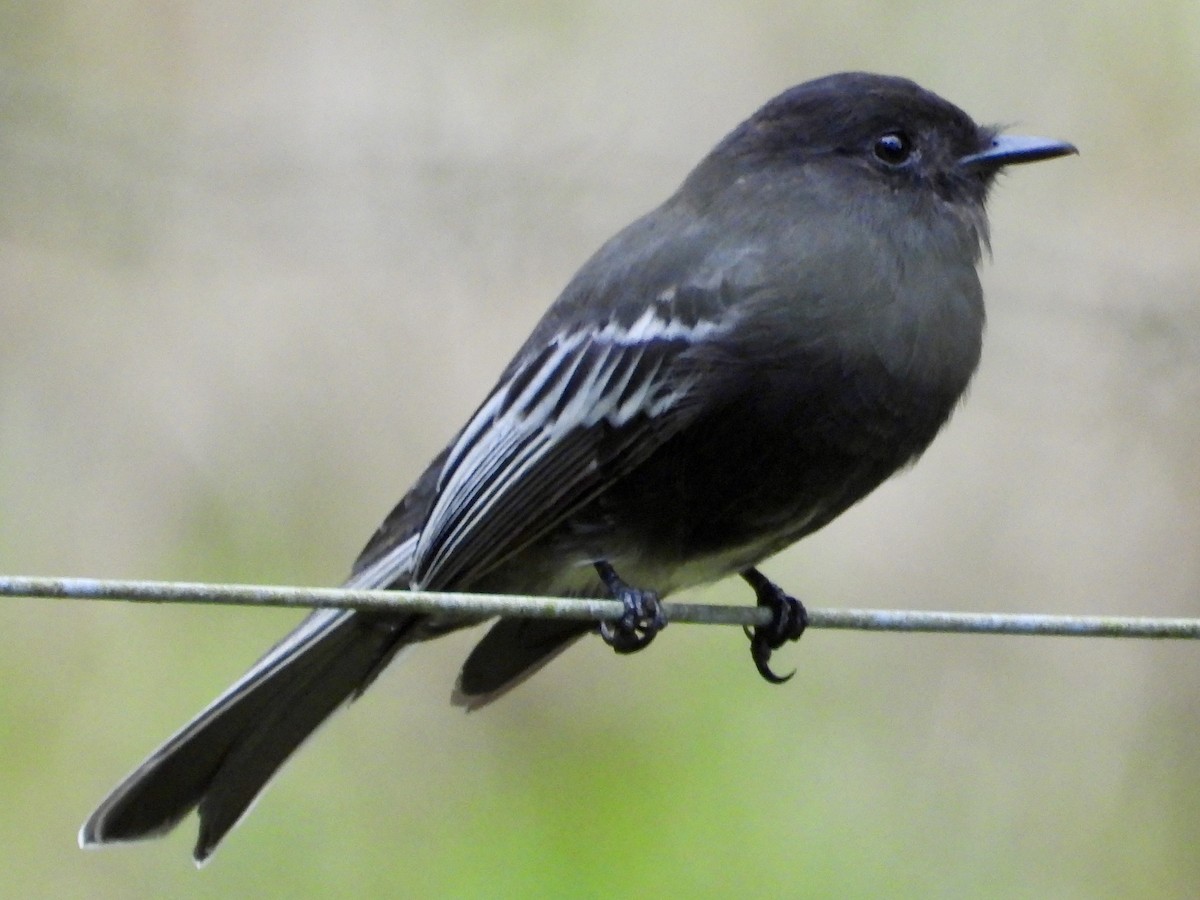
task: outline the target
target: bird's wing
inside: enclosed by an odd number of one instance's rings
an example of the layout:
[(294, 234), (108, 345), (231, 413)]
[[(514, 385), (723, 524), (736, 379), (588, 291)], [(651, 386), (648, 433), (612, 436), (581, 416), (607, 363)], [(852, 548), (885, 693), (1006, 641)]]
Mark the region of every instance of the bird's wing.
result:
[(690, 352), (725, 328), (721, 290), (673, 288), (662, 292), (640, 312), (563, 329), (525, 349), (452, 444), (439, 474), (436, 494), (418, 540), (413, 565), (414, 583), (427, 588), (467, 585), (545, 533), (647, 457), (695, 414), (694, 387), (702, 374), (687, 364)]

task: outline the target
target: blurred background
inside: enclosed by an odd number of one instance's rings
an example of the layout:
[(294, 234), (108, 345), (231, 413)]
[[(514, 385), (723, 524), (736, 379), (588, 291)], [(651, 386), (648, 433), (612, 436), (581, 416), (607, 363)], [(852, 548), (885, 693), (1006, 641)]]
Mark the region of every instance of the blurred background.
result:
[[(1189, 0), (1079, 6), (1032, 3), (691, 2), (99, 3), (44, 0), (0, 9), (0, 570), (12, 573), (335, 585), (382, 516), (477, 403), (540, 313), (599, 242), (666, 196), (717, 139), (783, 87), (852, 67), (908, 75), (986, 120), (1076, 141), (1081, 156), (1013, 171), (991, 202), (995, 259), (983, 268), (991, 318), (983, 365), (966, 404), (920, 464), (765, 570), (811, 604), (1200, 616), (1200, 228), (1200, 115), (1200, 6)], [(587, 640), (498, 705), (467, 717), (447, 704), (452, 680), (477, 632), (421, 647), (302, 752), (202, 874), (189, 865), (194, 820), (164, 840), (87, 854), (75, 848), (77, 826), (120, 777), (229, 683), (299, 617), (289, 612), (3, 600), (0, 624), (0, 893), (15, 897), (448, 896), (1187, 897), (1200, 884), (1200, 647), (1181, 643), (814, 632), (776, 658), (798, 676), (782, 689), (761, 682), (735, 629), (680, 627), (632, 659)], [(751, 602), (743, 584), (730, 582), (693, 595), (696, 600)]]

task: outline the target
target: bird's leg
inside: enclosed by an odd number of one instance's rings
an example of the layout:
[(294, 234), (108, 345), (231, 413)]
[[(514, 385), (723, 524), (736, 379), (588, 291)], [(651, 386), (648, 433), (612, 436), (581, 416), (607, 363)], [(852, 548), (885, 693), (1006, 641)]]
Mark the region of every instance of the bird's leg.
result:
[(751, 655), (757, 670), (764, 679), (773, 684), (780, 684), (789, 680), (796, 672), (780, 677), (771, 670), (769, 663), (772, 652), (789, 640), (799, 640), (808, 624), (807, 612), (801, 602), (789, 595), (755, 568), (749, 568), (739, 574), (755, 590), (758, 605), (769, 608), (774, 616), (768, 625), (745, 630), (751, 642)]
[(602, 560), (594, 564), (597, 572), (614, 599), (621, 601), (626, 611), (619, 620), (607, 620), (600, 623), (599, 630), (602, 639), (618, 653), (631, 653), (646, 647), (667, 624), (657, 592), (632, 587), (619, 577), (610, 563)]

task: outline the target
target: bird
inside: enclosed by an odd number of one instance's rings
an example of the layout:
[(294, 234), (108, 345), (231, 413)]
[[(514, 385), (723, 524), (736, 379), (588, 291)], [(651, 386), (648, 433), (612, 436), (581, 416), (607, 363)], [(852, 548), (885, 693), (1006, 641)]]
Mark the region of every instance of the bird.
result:
[[(500, 617), (467, 656), (451, 700), (470, 709), (485, 705), (534, 674), (590, 630), (625, 654), (646, 647), (664, 627), (662, 596), (740, 574), (773, 616), (750, 635), (752, 660), (765, 679), (784, 681), (769, 668), (770, 653), (805, 630), (805, 607), (759, 571), (761, 562), (824, 526), (921, 455), (956, 409), (980, 360), (985, 317), (978, 267), (990, 241), (984, 201), (1004, 167), (1076, 153), (1070, 142), (1005, 134), (906, 78), (846, 71), (798, 84), (775, 96), (721, 140), (663, 203), (607, 240), (570, 280), (469, 419), (380, 525), (353, 565), (346, 587), (616, 598), (625, 614), (604, 624)], [(315, 610), (218, 698), (154, 752), (108, 795), (80, 830), (80, 845), (89, 847), (162, 835), (198, 808), (197, 864), (205, 862), (282, 765), (326, 718), (361, 695), (402, 649), (484, 621), (479, 615), (445, 612), (404, 613)]]

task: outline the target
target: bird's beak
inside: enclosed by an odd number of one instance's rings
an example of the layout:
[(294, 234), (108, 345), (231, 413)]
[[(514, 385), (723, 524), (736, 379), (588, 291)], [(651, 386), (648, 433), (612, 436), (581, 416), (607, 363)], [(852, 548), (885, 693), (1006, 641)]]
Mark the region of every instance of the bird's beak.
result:
[(997, 135), (992, 137), (987, 147), (981, 151), (962, 157), (958, 160), (958, 166), (965, 168), (973, 168), (980, 167), (996, 169), (1006, 165), (1039, 161), (1077, 153), (1077, 148), (1069, 143), (1053, 139), (1038, 137), (1010, 135)]

